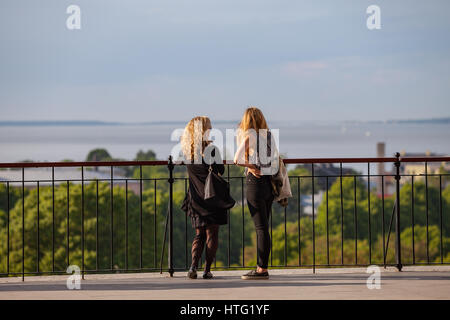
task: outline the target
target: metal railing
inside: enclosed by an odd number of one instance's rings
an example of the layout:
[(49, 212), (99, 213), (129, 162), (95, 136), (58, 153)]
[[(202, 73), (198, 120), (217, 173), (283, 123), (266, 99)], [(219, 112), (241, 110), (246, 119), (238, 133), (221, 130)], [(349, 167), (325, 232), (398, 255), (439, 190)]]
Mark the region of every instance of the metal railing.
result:
[[(2, 249), (0, 257), (0, 276), (17, 276), (65, 273), (74, 260), (81, 264), (81, 274), (94, 273), (154, 271), (168, 271), (171, 277), (176, 270), (186, 270), (189, 266), (189, 232), (187, 215), (179, 214), (180, 194), (187, 192), (188, 180), (180, 165), (170, 159), (166, 161), (53, 162), (45, 163), (0, 163), (0, 170), (20, 170), (21, 179), (0, 180), (0, 198), (0, 241)], [(375, 158), (283, 159), (286, 165), (301, 165), (307, 174), (290, 176), (294, 198), (289, 201), (293, 207), (282, 208), (276, 204), (270, 220), (270, 233), (273, 248), (273, 234), (284, 236), (283, 258), (281, 263), (274, 263), (273, 249), (270, 260), (270, 267), (326, 267), (378, 265), (392, 265), (401, 270), (404, 265), (446, 263), (445, 254), (450, 248), (444, 248), (444, 219), (449, 219), (449, 207), (444, 210), (443, 187), (449, 172), (428, 173), (430, 164), (450, 162), (450, 157), (403, 158), (397, 153), (395, 157)], [(230, 174), (234, 164), (226, 164), (227, 170), (224, 176), (231, 184), (233, 195), (241, 197), (228, 216), (228, 222), (220, 245), (226, 256), (216, 267), (225, 269), (254, 267), (246, 263), (246, 250), (253, 250), (246, 229), (249, 223), (246, 211), (244, 176)], [(426, 239), (426, 262), (416, 260), (415, 208), (418, 179), (425, 187)], [(406, 263), (402, 261), (402, 181), (408, 180), (411, 191), (410, 213), (412, 260)], [(430, 177), (438, 179), (438, 211), (439, 248), (430, 248), (430, 213), (429, 182)], [(373, 254), (378, 245), (373, 239), (374, 223), (381, 227), (382, 261), (373, 261)], [(80, 178), (55, 179), (55, 168), (79, 168)], [(51, 169), (50, 179), (25, 179), (25, 173), (33, 168)], [(293, 251), (288, 237), (292, 236), (293, 225), (297, 227), (295, 238), (297, 245), (297, 262), (293, 263), (289, 257)], [(371, 174), (372, 164), (393, 164), (393, 172)], [(109, 167), (109, 177), (86, 178), (86, 172)], [(402, 172), (403, 167), (411, 163), (422, 163), (424, 173)], [(390, 235), (394, 224), (395, 262), (388, 262)], [(311, 214), (305, 214), (306, 205), (301, 202), (306, 180), (310, 182), (306, 189), (309, 194)], [(134, 176), (114, 177), (114, 170), (116, 168), (134, 168)], [(367, 165), (367, 173), (344, 170), (343, 164)], [(381, 203), (380, 221), (373, 221), (374, 200)], [(391, 218), (386, 220), (385, 204), (385, 200), (393, 203)], [(321, 173), (323, 164), (337, 164), (332, 173)], [(145, 168), (158, 168), (157, 177), (144, 176)], [(353, 202), (351, 225), (344, 219), (349, 210), (349, 201)], [(431, 261), (430, 249), (439, 251), (438, 262)], [(322, 192), (321, 213), (316, 202), (318, 188)], [(367, 238), (361, 238), (361, 219), (366, 224)], [(335, 217), (331, 217), (330, 198), (333, 191)], [(367, 241), (364, 263), (358, 251)], [(312, 260), (308, 263), (304, 261), (306, 243), (310, 251), (306, 257)], [(394, 191), (387, 195), (385, 187), (388, 181)], [(362, 202), (367, 202), (367, 212), (360, 213)], [(376, 178), (379, 186), (375, 193), (371, 183)], [(231, 225), (232, 221), (239, 224), (240, 235), (236, 237), (237, 228)], [(307, 226), (308, 235), (303, 235), (302, 224)], [(347, 256), (350, 251), (354, 255), (351, 262)], [(167, 257), (167, 267), (163, 269), (163, 262)], [(344, 181), (350, 181), (345, 192)], [(282, 220), (274, 226), (274, 218)], [(35, 241), (26, 239), (31, 233)], [(234, 243), (240, 238), (240, 248)], [(333, 244), (336, 251), (333, 256), (331, 251)], [(319, 250), (324, 254), (318, 261)], [(45, 199), (46, 211), (41, 208)], [(235, 260), (239, 250), (240, 261)], [(165, 251), (167, 233), (167, 255)], [(349, 248), (349, 240), (354, 241)]]

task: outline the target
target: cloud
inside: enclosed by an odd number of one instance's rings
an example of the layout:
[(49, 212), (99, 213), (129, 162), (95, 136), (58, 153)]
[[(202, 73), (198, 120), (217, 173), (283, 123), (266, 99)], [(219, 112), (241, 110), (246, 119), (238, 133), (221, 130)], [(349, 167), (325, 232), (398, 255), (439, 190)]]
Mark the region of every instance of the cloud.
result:
[(328, 68), (328, 64), (323, 61), (294, 61), (283, 64), (281, 67), (282, 74), (288, 75), (297, 76), (311, 76), (319, 74), (322, 71)]

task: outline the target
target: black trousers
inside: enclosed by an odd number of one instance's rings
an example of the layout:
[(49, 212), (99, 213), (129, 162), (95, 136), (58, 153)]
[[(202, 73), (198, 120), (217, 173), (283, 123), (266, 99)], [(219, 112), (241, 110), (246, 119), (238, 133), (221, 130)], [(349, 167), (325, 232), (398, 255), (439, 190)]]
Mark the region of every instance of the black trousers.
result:
[(271, 243), (269, 229), (269, 219), (270, 219), (273, 197), (271, 184), (269, 176), (262, 176), (259, 178), (254, 177), (250, 172), (246, 179), (246, 194), (248, 206), (255, 226), (257, 239), (258, 266), (265, 269), (268, 267), (268, 263), (271, 247)]

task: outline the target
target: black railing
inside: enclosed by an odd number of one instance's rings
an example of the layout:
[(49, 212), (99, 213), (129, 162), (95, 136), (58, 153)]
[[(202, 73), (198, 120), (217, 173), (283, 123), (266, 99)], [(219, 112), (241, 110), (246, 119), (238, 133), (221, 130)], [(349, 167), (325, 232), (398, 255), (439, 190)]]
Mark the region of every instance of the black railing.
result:
[[(80, 265), (82, 275), (92, 273), (168, 271), (172, 275), (177, 270), (187, 270), (190, 260), (189, 247), (192, 234), (188, 219), (180, 209), (181, 201), (187, 190), (188, 180), (181, 164), (175, 163), (170, 159), (166, 161), (16, 163), (0, 163), (0, 218), (0, 276), (17, 276), (65, 273), (70, 264)], [(390, 158), (283, 159), (286, 165), (298, 165), (289, 177), (294, 196), (286, 209), (274, 203), (270, 224), (272, 244), (270, 267), (284, 268), (293, 267), (325, 267), (381, 265), (394, 266), (401, 270), (403, 265), (450, 263), (450, 221), (449, 204), (450, 188), (446, 188), (449, 174), (444, 167), (437, 169), (438, 164), (449, 162), (449, 157), (402, 158), (398, 154)], [(230, 182), (232, 194), (238, 201), (228, 216), (228, 225), (222, 228), (216, 268), (225, 269), (254, 267), (256, 261), (255, 236), (246, 206), (244, 177), (237, 167), (227, 163), (224, 177)], [(56, 178), (56, 171), (62, 168), (75, 168), (79, 178)], [(35, 168), (48, 169), (48, 178), (26, 179), (26, 174)], [(370, 167), (375, 164), (391, 164), (393, 171), (372, 174)], [(368, 166), (365, 174), (343, 166), (348, 164)], [(394, 251), (389, 251), (391, 232), (395, 238)], [(423, 165), (423, 172), (412, 172), (410, 166), (416, 169)], [(118, 178), (115, 170), (121, 172), (128, 171)]]

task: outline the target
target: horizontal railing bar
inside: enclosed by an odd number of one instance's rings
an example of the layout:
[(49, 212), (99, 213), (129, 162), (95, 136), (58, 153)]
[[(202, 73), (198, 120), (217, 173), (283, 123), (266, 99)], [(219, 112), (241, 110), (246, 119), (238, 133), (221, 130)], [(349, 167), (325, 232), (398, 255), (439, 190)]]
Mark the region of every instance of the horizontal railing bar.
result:
[[(0, 184), (13, 183), (35, 183), (39, 182), (42, 183), (63, 182), (105, 182), (109, 182), (112, 180), (109, 178), (102, 179), (58, 179), (50, 180), (52, 179), (34, 180), (0, 180)], [(113, 182), (139, 182), (140, 180), (145, 181), (164, 181), (168, 179), (166, 178), (112, 178)], [(381, 175), (377, 174), (344, 174), (341, 176), (345, 178), (360, 177), (395, 177), (395, 174), (385, 174)], [(401, 174), (400, 177), (423, 177), (427, 176), (431, 177), (435, 176), (437, 177), (441, 176), (445, 177), (450, 175), (449, 173), (429, 173), (425, 174)], [(314, 175), (314, 178), (337, 178), (342, 177), (339, 175)], [(312, 175), (289, 175), (289, 179), (304, 178), (312, 178)], [(174, 180), (188, 180), (188, 177), (174, 177)], [(242, 176), (230, 176), (229, 179), (242, 179)]]
[(6, 163), (0, 163), (0, 168), (31, 168), (54, 167), (105, 167), (136, 166), (160, 166), (167, 165), (169, 161), (104, 161), (100, 162), (40, 162)]
[[(84, 272), (88, 274), (105, 273), (129, 273), (134, 272), (138, 273), (145, 272), (160, 272), (161, 268), (145, 268), (141, 269), (113, 269), (85, 270)], [(349, 267), (366, 267), (370, 264), (317, 264), (313, 267), (319, 268), (323, 268), (330, 267), (334, 268)], [(311, 268), (314, 266), (311, 264), (303, 264), (301, 265), (273, 265), (269, 267), (274, 268), (281, 269), (304, 268)], [(67, 275), (66, 271), (42, 271), (38, 272), (34, 271), (35, 272), (25, 272), (24, 275), (50, 275), (54, 274)], [(257, 266), (249, 265), (244, 267), (238, 266), (211, 267), (212, 270), (247, 269), (251, 269)], [(439, 262), (417, 262), (415, 263), (404, 263), (403, 266), (431, 265), (449, 265), (449, 262), (444, 262), (443, 264)], [(10, 272), (9, 274), (5, 273), (0, 273), (0, 277), (15, 276), (21, 276), (23, 272)], [(385, 265), (390, 267), (394, 267), (397, 265), (394, 263), (389, 263)], [(175, 268), (175, 271), (182, 271), (187, 270), (184, 268)], [(373, 263), (372, 265), (384, 266), (384, 263)], [(164, 273), (169, 270), (163, 268)]]
[[(157, 160), (159, 161), (110, 161), (94, 162), (90, 161), (86, 162), (40, 162), (6, 163), (0, 163), (0, 168), (22, 168), (57, 167), (104, 167), (137, 166), (164, 166), (168, 164), (168, 161)], [(289, 158), (283, 159), (285, 164), (309, 164), (314, 163), (318, 164), (323, 163), (377, 163), (396, 162), (396, 157), (370, 157), (368, 158)], [(450, 162), (450, 157), (404, 157), (399, 159), (402, 162)], [(224, 161), (224, 164), (233, 164), (233, 161)], [(184, 165), (184, 163), (178, 162), (174, 162), (175, 165)]]
[(314, 163), (312, 164), (327, 163), (376, 163), (395, 162), (397, 158), (390, 158), (299, 158), (283, 159), (284, 164), (309, 164)]
[[(299, 164), (303, 163), (308, 164), (312, 163), (316, 164), (323, 163), (388, 163), (390, 162), (395, 163), (397, 159), (394, 157), (386, 157), (382, 158), (378, 157), (373, 157), (371, 158), (308, 158), (299, 158), (283, 159), (285, 164)], [(450, 162), (450, 157), (400, 157), (400, 162)]]
[(450, 162), (450, 157), (400, 157), (400, 162)]
[(415, 175), (408, 174), (410, 175), (404, 174), (400, 174), (401, 177), (424, 177), (429, 176), (427, 177), (433, 176), (437, 176), (435, 177), (442, 176), (450, 176), (450, 174), (448, 173), (429, 173), (425, 174), (413, 174)]
[[(21, 182), (30, 183), (34, 183), (41, 182), (45, 183), (60, 182), (83, 182), (81, 181), (88, 182), (111, 182), (111, 178), (107, 178), (103, 179), (57, 179), (51, 180), (47, 179), (39, 180), (0, 180), (0, 183), (4, 183), (8, 182), (13, 183), (23, 183)], [(165, 181), (168, 179), (166, 178), (141, 178), (143, 179), (137, 178), (113, 178), (112, 180), (115, 182), (126, 182), (126, 181), (130, 182), (132, 181), (139, 182), (140, 180), (145, 181), (154, 181), (156, 180), (161, 181)], [(189, 179), (187, 178), (177, 178), (180, 179)]]
[[(144, 268), (142, 269), (109, 269), (89, 270), (85, 270), (82, 272), (91, 274), (100, 273), (115, 273), (120, 272), (118, 273), (135, 272), (160, 272), (160, 268)], [(26, 272), (23, 274), (28, 275), (53, 275), (55, 274), (68, 275), (66, 271), (36, 271), (32, 272)], [(8, 274), (4, 273), (0, 273), (0, 277), (4, 277), (14, 275), (22, 275), (22, 272), (11, 272)], [(181, 268), (177, 270), (186, 270)], [(167, 271), (167, 269), (163, 269), (163, 271)]]
[[(94, 182), (109, 182), (112, 180), (110, 179), (56, 179), (54, 181), (55, 183), (72, 182), (80, 182), (84, 181), (85, 183)], [(52, 180), (45, 179), (47, 180), (0, 180), (0, 184), (4, 184), (8, 183), (17, 184), (24, 182), (30, 184), (34, 184), (38, 182), (51, 184)], [(437, 173), (433, 174), (429, 173), (427, 174), (417, 174), (413, 175), (409, 174), (400, 174), (401, 177), (436, 177), (442, 176), (443, 177), (449, 177), (450, 174), (444, 173)], [(370, 177), (396, 177), (392, 174), (388, 175), (384, 174), (385, 175), (369, 174), (371, 175), (363, 174), (344, 174), (341, 176), (344, 178), (361, 177), (359, 178)], [(113, 178), (113, 183), (126, 182), (138, 182), (141, 180), (138, 178)], [(300, 178), (309, 179), (313, 177), (312, 175), (304, 175), (300, 176), (294, 175), (288, 175), (289, 179), (293, 179)], [(341, 177), (340, 175), (314, 175), (314, 178), (337, 178)], [(162, 181), (167, 180), (167, 178), (142, 178), (142, 181)], [(179, 181), (188, 180), (188, 177), (178, 177), (173, 179)], [(230, 179), (242, 179), (242, 176), (231, 176)]]

